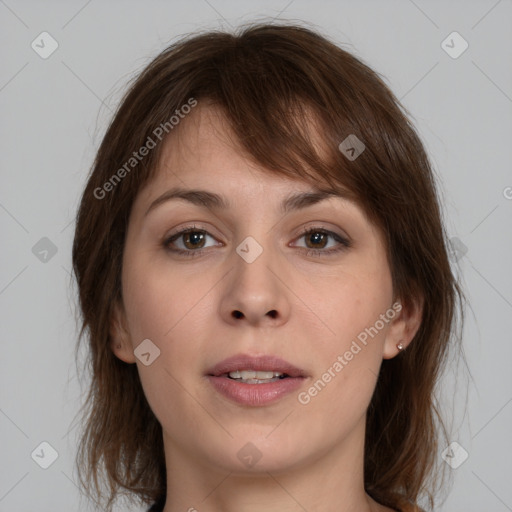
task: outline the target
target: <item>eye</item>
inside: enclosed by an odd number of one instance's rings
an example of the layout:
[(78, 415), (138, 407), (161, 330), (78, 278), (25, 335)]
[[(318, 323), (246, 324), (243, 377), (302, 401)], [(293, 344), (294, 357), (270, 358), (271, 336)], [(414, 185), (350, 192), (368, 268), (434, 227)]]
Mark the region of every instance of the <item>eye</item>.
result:
[(177, 254), (188, 256), (195, 256), (202, 253), (206, 247), (206, 240), (209, 238), (216, 240), (204, 230), (193, 226), (189, 226), (172, 235), (164, 240), (163, 244), (166, 249)]
[[(299, 239), (305, 238), (305, 248), (309, 250), (305, 253), (309, 256), (318, 256), (331, 255), (346, 249), (351, 246), (350, 242), (346, 239), (338, 234), (320, 227), (311, 227), (305, 229)], [(330, 248), (325, 248), (329, 246), (329, 238), (332, 243)]]

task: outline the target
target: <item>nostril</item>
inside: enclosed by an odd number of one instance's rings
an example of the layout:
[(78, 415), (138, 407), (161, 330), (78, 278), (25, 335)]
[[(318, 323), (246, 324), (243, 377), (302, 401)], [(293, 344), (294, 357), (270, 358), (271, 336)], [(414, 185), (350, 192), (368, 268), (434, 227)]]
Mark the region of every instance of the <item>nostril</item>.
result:
[(276, 310), (272, 310), (267, 313), (267, 314), (271, 316), (272, 318), (276, 318), (277, 314), (277, 311)]
[(240, 311), (236, 310), (232, 313), (235, 318), (239, 318), (243, 317), (243, 315)]

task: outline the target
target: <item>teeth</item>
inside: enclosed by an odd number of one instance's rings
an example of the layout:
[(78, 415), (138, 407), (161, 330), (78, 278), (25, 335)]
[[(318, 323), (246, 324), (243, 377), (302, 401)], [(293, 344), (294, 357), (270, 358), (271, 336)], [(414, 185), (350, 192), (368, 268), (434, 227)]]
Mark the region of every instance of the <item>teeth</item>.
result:
[(267, 371), (249, 371), (243, 370), (241, 371), (237, 371), (229, 372), (229, 377), (236, 379), (248, 380), (253, 379), (262, 380), (267, 379), (271, 379), (282, 376), (283, 374), (279, 372)]

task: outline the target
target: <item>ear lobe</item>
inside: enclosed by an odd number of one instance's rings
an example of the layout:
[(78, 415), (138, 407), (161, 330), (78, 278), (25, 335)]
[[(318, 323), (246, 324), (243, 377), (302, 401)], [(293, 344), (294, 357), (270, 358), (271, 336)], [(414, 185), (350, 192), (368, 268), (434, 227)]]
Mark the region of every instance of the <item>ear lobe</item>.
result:
[[(424, 300), (422, 296), (406, 302), (399, 301), (402, 305), (401, 309), (390, 323), (384, 344), (383, 359), (390, 359), (394, 357), (399, 353), (407, 348), (420, 328), (423, 314)], [(397, 347), (400, 343), (403, 348), (401, 350)]]
[(110, 335), (110, 347), (113, 352), (118, 358), (127, 363), (136, 363), (134, 352), (132, 347), (128, 330), (126, 327), (126, 318), (124, 309), (120, 303), (116, 301), (112, 314), (109, 333)]

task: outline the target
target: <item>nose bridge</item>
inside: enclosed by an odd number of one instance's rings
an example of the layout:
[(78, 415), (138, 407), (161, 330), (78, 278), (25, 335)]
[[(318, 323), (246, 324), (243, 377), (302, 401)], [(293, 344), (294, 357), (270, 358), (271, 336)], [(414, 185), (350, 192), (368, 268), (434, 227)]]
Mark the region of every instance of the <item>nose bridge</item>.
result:
[(287, 317), (289, 308), (285, 290), (278, 276), (279, 258), (276, 250), (272, 245), (270, 232), (261, 231), (256, 236), (248, 235), (236, 246), (232, 259), (233, 265), (233, 271), (230, 284), (224, 298), (223, 313), (229, 321), (245, 318), (249, 323), (257, 324), (270, 319), (278, 319), (283, 320)]
[(271, 243), (270, 236), (266, 235), (257, 235), (260, 241), (251, 235), (247, 236), (236, 246), (233, 258), (235, 269), (235, 276), (238, 288), (243, 288), (256, 299), (259, 295), (261, 301), (266, 296), (276, 292), (275, 274), (269, 269), (276, 266), (276, 255)]

